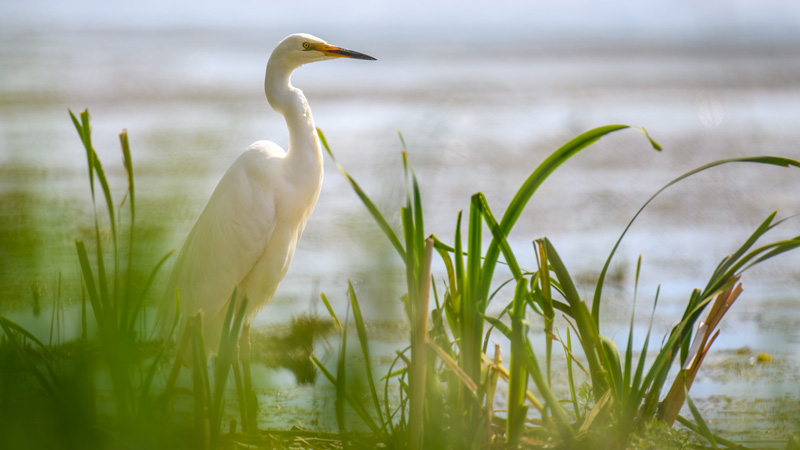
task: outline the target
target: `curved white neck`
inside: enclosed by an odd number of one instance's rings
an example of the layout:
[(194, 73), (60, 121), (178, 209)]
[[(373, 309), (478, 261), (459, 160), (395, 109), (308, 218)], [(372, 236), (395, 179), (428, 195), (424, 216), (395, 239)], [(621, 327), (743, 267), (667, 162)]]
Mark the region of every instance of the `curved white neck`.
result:
[(273, 109), (284, 116), (289, 132), (289, 143), (286, 160), (291, 170), (295, 170), (298, 176), (308, 176), (308, 169), (321, 169), (322, 163), (322, 155), (316, 132), (316, 128), (311, 111), (306, 99), (301, 90), (291, 85), (291, 73), (296, 68), (289, 65), (277, 63), (271, 58), (267, 66), (265, 78), (265, 93), (270, 104)]

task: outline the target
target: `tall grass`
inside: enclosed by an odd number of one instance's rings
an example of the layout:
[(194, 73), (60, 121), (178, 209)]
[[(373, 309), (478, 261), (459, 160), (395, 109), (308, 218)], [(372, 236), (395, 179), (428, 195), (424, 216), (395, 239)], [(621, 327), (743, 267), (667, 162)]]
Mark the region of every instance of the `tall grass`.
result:
[[(800, 236), (753, 247), (766, 233), (786, 220), (775, 221), (776, 213), (771, 214), (733, 254), (723, 258), (704, 288), (690, 294), (683, 317), (656, 352), (650, 350), (651, 323), (637, 361), (632, 343), (634, 327), (632, 316), (627, 344), (621, 355), (614, 342), (601, 333), (599, 320), (606, 274), (621, 241), (644, 208), (666, 189), (685, 178), (723, 164), (750, 163), (800, 167), (798, 161), (779, 157), (748, 157), (716, 161), (683, 174), (660, 189), (639, 210), (621, 234), (600, 272), (590, 306), (582, 299), (554, 244), (545, 237), (533, 241), (538, 268), (532, 271), (522, 269), (507, 237), (536, 190), (560, 165), (607, 134), (631, 127), (616, 125), (591, 129), (568, 142), (543, 161), (526, 179), (498, 221), (481, 192), (472, 196), (464, 234), (462, 213), (457, 215), (452, 246), (425, 234), (420, 189), (401, 136), (403, 168), (406, 175), (406, 203), (400, 210), (402, 232), (398, 235), (366, 193), (335, 159), (321, 131), (321, 142), (406, 266), (407, 293), (403, 300), (410, 329), (409, 346), (401, 352), (384, 378), (387, 392), (390, 380), (396, 380), (400, 402), (394, 402), (385, 393), (382, 406), (375, 400), (374, 414), (358, 406), (357, 395), (342, 380), (354, 369), (343, 362), (348, 326), (343, 327), (336, 375), (317, 363), (336, 386), (339, 398), (352, 404), (363, 421), (383, 445), (394, 448), (479, 448), (488, 444), (565, 446), (569, 448), (624, 448), (635, 434), (657, 421), (670, 425), (678, 418), (716, 446), (733, 444), (712, 434), (687, 394), (703, 360), (719, 332), (715, 327), (742, 291), (739, 279), (748, 268), (800, 246)], [(443, 298), (429, 311), (426, 296), (431, 288), (428, 256), (433, 246), (446, 269)], [(557, 398), (551, 372), (554, 344), (562, 347), (568, 373), (570, 399)], [(493, 359), (486, 354), (491, 331), (496, 330), (508, 339), (510, 351), (508, 367), (502, 365), (498, 346)], [(544, 366), (532, 345), (531, 324), (525, 319), (531, 312), (540, 317), (545, 345)], [(503, 378), (508, 384), (505, 421), (493, 412), (497, 382)], [(354, 314), (368, 379), (372, 379), (368, 342), (360, 314)], [(511, 280), (497, 280), (494, 273), (501, 262), (511, 272)], [(581, 395), (575, 368), (585, 373), (589, 390)], [(488, 316), (487, 309), (491, 302), (502, 302), (502, 313), (497, 317)], [(662, 395), (677, 358), (679, 370), (666, 396)], [(685, 401), (689, 404), (694, 422), (677, 415)], [(557, 311), (569, 325), (564, 331), (553, 328)], [(654, 150), (662, 149), (643, 129), (635, 128), (643, 133)], [(699, 319), (710, 302), (715, 303), (705, 320)], [(358, 303), (351, 287), (350, 296), (354, 311)], [(647, 358), (655, 353), (655, 359), (648, 367)], [(347, 410), (336, 408), (341, 417)]]
[[(136, 414), (149, 401), (151, 376), (143, 379), (141, 394), (137, 397), (132, 389), (133, 383), (132, 362), (138, 359), (134, 357), (135, 345), (138, 337), (137, 322), (141, 320), (146, 294), (158, 271), (170, 255), (166, 254), (153, 268), (143, 289), (136, 294), (132, 288), (133, 257), (135, 250), (135, 232), (136, 202), (133, 165), (126, 129), (119, 135), (124, 166), (127, 176), (127, 187), (126, 194), (119, 206), (120, 211), (127, 201), (130, 220), (126, 237), (121, 236), (120, 225), (115, 217), (115, 205), (103, 166), (92, 144), (91, 131), (88, 109), (80, 114), (80, 119), (70, 110), (70, 115), (86, 151), (90, 190), (94, 210), (95, 234), (94, 269), (85, 243), (80, 239), (75, 242), (84, 284), (99, 332), (99, 341), (111, 377), (116, 404), (117, 420), (122, 424), (128, 423), (132, 415)], [(112, 246), (111, 269), (107, 270), (101, 235), (101, 223), (97, 205), (97, 194), (95, 181), (99, 182), (101, 195), (105, 202)], [(152, 374), (164, 355), (162, 351), (152, 360), (150, 369), (145, 373)], [(122, 255), (120, 239), (127, 238), (127, 257)]]
[[(86, 153), (90, 190), (94, 212), (94, 240), (89, 245), (78, 238), (75, 242), (81, 273), (83, 308), (82, 335), (77, 346), (63, 356), (56, 356), (48, 346), (26, 329), (7, 318), (0, 316), (0, 328), (30, 375), (34, 377), (50, 399), (55, 418), (57, 441), (66, 448), (91, 448), (105, 443), (110, 446), (152, 446), (204, 448), (219, 448), (225, 392), (232, 367), (239, 396), (241, 407), (241, 422), (244, 429), (255, 430), (254, 397), (250, 388), (249, 370), (244, 371), (244, 383), (239, 368), (237, 343), (242, 332), (246, 298), (238, 304), (231, 300), (220, 338), (219, 355), (209, 369), (202, 330), (202, 314), (190, 317), (180, 344), (184, 348), (175, 358), (164, 387), (156, 379), (164, 377), (163, 367), (168, 361), (170, 345), (163, 342), (148, 343), (144, 340), (149, 334), (145, 321), (145, 300), (158, 272), (170, 256), (171, 251), (157, 261), (144, 280), (137, 278), (134, 256), (138, 249), (135, 229), (136, 205), (133, 164), (127, 132), (123, 130), (119, 137), (127, 185), (122, 201), (116, 204), (103, 166), (93, 146), (88, 109), (77, 116), (69, 111)], [(180, 427), (170, 428), (167, 413), (176, 397), (190, 395), (194, 402), (194, 429), (185, 440), (177, 437)], [(110, 424), (97, 412), (94, 363), (96, 359), (110, 379), (114, 413)], [(192, 355), (192, 391), (176, 385), (184, 354)], [(97, 326), (97, 336), (91, 340), (87, 334), (86, 309), (91, 311)], [(50, 342), (58, 323), (55, 303)], [(127, 207), (128, 226), (122, 225), (123, 207)], [(76, 372), (63, 370), (65, 365), (76, 365)]]

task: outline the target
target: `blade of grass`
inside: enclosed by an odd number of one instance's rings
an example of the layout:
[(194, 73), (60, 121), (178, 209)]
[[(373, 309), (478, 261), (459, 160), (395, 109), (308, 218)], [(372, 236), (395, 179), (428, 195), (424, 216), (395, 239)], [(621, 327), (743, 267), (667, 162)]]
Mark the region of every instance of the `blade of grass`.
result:
[[(127, 176), (128, 187), (127, 191), (129, 200), (130, 214), (129, 241), (128, 246), (127, 275), (125, 279), (120, 325), (123, 330), (129, 330), (132, 332), (137, 315), (135, 310), (131, 311), (131, 306), (132, 296), (131, 289), (133, 270), (134, 240), (135, 216), (135, 191), (133, 166), (128, 138), (127, 130), (123, 129), (119, 136), (123, 158), (123, 163)], [(126, 336), (134, 336), (131, 332)], [(119, 264), (115, 265), (118, 269)]]
[(570, 307), (569, 315), (574, 319), (579, 333), (580, 342), (587, 360), (592, 378), (593, 386), (597, 401), (609, 386), (610, 379), (606, 378), (606, 372), (601, 365), (603, 357), (602, 346), (599, 333), (590, 317), (585, 304), (580, 298), (576, 288), (567, 270), (555, 249), (548, 239), (544, 238), (543, 240), (550, 265), (560, 284), (566, 299)]
[(324, 135), (321, 130), (316, 129), (321, 143), (339, 170), (346, 178), (355, 192), (362, 201), (387, 238), (403, 260), (405, 260), (405, 251), (397, 236), (393, 230), (376, 206), (364, 192), (358, 184), (338, 162), (335, 158), (330, 148)]
[[(716, 442), (725, 446), (728, 448), (735, 449), (748, 450), (751, 448), (742, 445), (738, 443), (725, 439), (718, 435), (714, 434), (714, 437)], [(696, 424), (681, 416), (678, 416), (677, 420), (681, 425), (698, 434), (701, 434), (700, 429)], [(778, 442), (783, 442), (781, 441), (775, 441)]]
[(46, 346), (27, 330), (21, 326), (7, 318), (0, 316), (0, 326), (15, 350), (27, 367), (51, 398), (57, 401), (61, 399), (58, 387), (55, 381), (51, 381), (41, 370), (37, 364), (19, 341), (16, 335), (21, 335), (37, 344), (42, 349), (45, 363), (45, 364), (52, 378), (55, 374), (49, 361), (53, 358)]
[(353, 312), (354, 321), (356, 325), (357, 333), (364, 359), (364, 364), (371, 395), (376, 412), (380, 423), (384, 423), (381, 410), (380, 403), (375, 385), (371, 366), (372, 362), (369, 350), (368, 338), (360, 306), (352, 284), (348, 279), (348, 291), (350, 299), (350, 305)]
[[(155, 279), (158, 272), (164, 264), (175, 251), (174, 249), (166, 253), (157, 263), (151, 271), (142, 289), (141, 293), (133, 304), (131, 313), (133, 318), (137, 318), (144, 304), (146, 297), (146, 295)], [(135, 320), (131, 320), (128, 326), (128, 333), (133, 334), (134, 332)]]
[[(429, 238), (424, 241), (425, 245), (417, 296), (413, 296), (417, 299), (415, 323), (414, 330), (415, 334), (412, 341), (412, 363), (409, 381), (411, 389), (409, 412), (409, 417), (411, 421), (409, 425), (409, 444), (411, 448), (423, 448), (424, 442), (424, 418), (425, 413), (424, 409), (426, 397), (427, 355), (427, 345), (429, 298), (431, 281), (430, 275), (433, 247), (433, 240)], [(418, 192), (415, 179), (415, 196), (418, 200)], [(422, 223), (417, 223), (416, 227), (421, 227)]]
[(714, 434), (711, 431), (707, 423), (704, 419), (692, 400), (684, 386), (684, 393), (686, 400), (686, 402), (698, 426), (701, 435), (711, 444), (714, 449), (718, 448)]
[(320, 296), (326, 308), (334, 322), (338, 330), (342, 331), (342, 326), (331, 305), (325, 293), (321, 293)]
[(709, 163), (685, 173), (671, 181), (661, 188), (643, 204), (625, 228), (613, 247), (605, 263), (598, 279), (593, 300), (592, 309), (592, 315), (596, 324), (599, 323), (599, 318), (600, 300), (602, 293), (603, 282), (611, 261), (617, 250), (621, 242), (634, 222), (645, 208), (658, 196), (667, 189), (682, 180), (708, 169), (722, 165), (732, 163), (756, 163), (788, 167), (792, 166), (800, 168), (800, 162), (787, 158), (768, 156), (754, 156), (752, 157), (743, 157), (720, 160)]
[[(360, 401), (349, 392), (346, 389), (343, 394), (343, 401), (346, 401), (356, 412), (365, 424), (369, 427), (371, 432), (377, 434), (381, 432), (380, 428), (372, 419), (363, 407)], [(311, 359), (314, 364), (331, 384), (338, 387), (339, 380), (312, 354)], [(340, 421), (337, 417), (337, 423)]]
[(445, 365), (448, 369), (452, 371), (466, 388), (475, 395), (477, 395), (478, 385), (459, 367), (457, 362), (433, 341), (428, 341), (427, 346), (434, 351), (437, 356)]
[[(499, 224), (504, 236), (508, 235), (530, 199), (544, 181), (563, 163), (607, 134), (631, 127), (627, 125), (610, 125), (590, 130), (574, 138), (558, 149), (535, 169), (517, 192), (508, 207)], [(500, 253), (499, 242), (492, 240), (486, 254), (481, 291), (484, 295), (488, 294), (493, 271)], [(654, 149), (661, 150), (660, 145), (651, 138), (643, 128), (632, 127), (645, 135)]]
[(623, 386), (631, 386), (632, 364), (632, 344), (634, 332), (634, 325), (638, 288), (642, 257), (639, 255), (637, 262), (635, 274), (633, 300), (628, 337), (626, 345), (624, 375)]

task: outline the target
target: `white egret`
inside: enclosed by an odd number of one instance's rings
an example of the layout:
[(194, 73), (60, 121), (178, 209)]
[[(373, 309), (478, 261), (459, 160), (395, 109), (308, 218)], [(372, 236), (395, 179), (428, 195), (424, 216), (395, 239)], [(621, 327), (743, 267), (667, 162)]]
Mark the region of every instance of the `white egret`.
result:
[[(245, 333), (253, 315), (270, 301), (291, 263), (297, 242), (318, 199), (323, 178), (322, 153), (311, 111), (303, 92), (291, 84), (291, 74), (297, 68), (307, 63), (343, 57), (367, 60), (376, 59), (367, 55), (331, 45), (309, 34), (295, 34), (287, 37), (277, 45), (268, 61), (265, 78), (265, 92), (269, 103), (274, 110), (284, 116), (289, 132), (288, 152), (272, 141), (258, 141), (249, 146), (233, 163), (223, 176), (180, 250), (169, 283), (173, 301), (164, 302), (166, 306), (173, 305), (175, 288), (180, 296), (183, 320), (202, 309), (204, 313), (205, 341), (209, 355), (216, 353), (222, 326), (232, 292), (236, 289), (238, 298), (248, 296), (249, 302), (245, 316)], [(174, 312), (162, 311), (162, 319), (168, 323), (175, 319)]]

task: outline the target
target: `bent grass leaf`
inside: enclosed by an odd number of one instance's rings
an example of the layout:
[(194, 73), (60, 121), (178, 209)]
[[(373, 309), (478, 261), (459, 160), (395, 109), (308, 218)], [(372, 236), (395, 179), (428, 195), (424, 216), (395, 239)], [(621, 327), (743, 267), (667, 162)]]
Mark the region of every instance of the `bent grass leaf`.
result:
[(368, 382), (374, 405), (379, 421), (384, 424), (380, 403), (375, 385), (371, 366), (372, 362), (369, 350), (368, 338), (360, 306), (351, 282), (348, 280), (348, 291), (350, 299), (350, 303), (353, 313), (354, 321), (356, 325), (357, 333), (364, 359), (364, 365)]
[(403, 260), (406, 258), (405, 251), (397, 236), (394, 231), (380, 212), (376, 206), (359, 185), (336, 159), (332, 152), (322, 131), (317, 128), (317, 132), (321, 143), (339, 170), (345, 177), (351, 186), (363, 203), (387, 238)]
[[(733, 158), (715, 161), (702, 166), (685, 173), (669, 182), (650, 197), (636, 213), (625, 228), (613, 247), (602, 269), (597, 282), (593, 299), (592, 308), (592, 315), (596, 324), (599, 323), (599, 313), (602, 290), (604, 280), (612, 259), (621, 242), (634, 222), (643, 211), (653, 200), (670, 187), (682, 180), (704, 171), (715, 167), (731, 163), (753, 163), (773, 165), (784, 167), (796, 167), (800, 168), (800, 162), (788, 158), (769, 156), (754, 156), (748, 157)], [(749, 239), (742, 248), (749, 247), (751, 244)], [(771, 221), (773, 214), (765, 223)], [(753, 235), (758, 234), (761, 227)]]
[[(503, 235), (507, 236), (527, 205), (530, 199), (544, 181), (563, 163), (607, 134), (627, 128), (633, 128), (643, 133), (647, 138), (653, 149), (660, 151), (662, 147), (651, 138), (643, 128), (633, 127), (626, 125), (609, 125), (592, 129), (574, 138), (559, 148), (535, 169), (517, 192), (508, 207), (499, 224)], [(484, 277), (481, 291), (484, 295), (488, 294), (493, 271), (500, 253), (500, 242), (492, 240), (486, 254)]]

